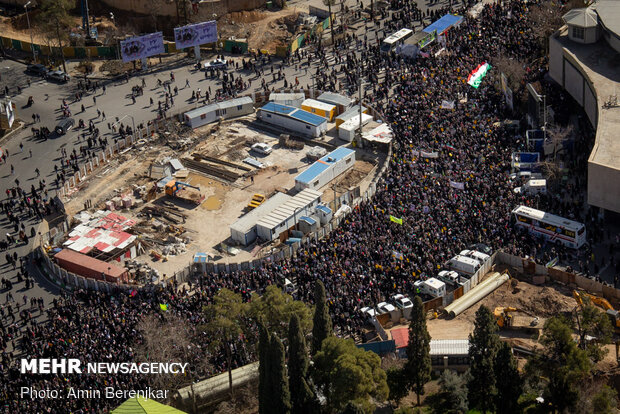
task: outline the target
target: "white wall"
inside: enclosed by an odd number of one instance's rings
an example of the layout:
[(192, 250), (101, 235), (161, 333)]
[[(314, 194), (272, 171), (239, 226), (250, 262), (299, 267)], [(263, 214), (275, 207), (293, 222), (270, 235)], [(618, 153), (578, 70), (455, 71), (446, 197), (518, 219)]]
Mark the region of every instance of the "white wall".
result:
[(199, 116), (194, 117), (189, 119), (188, 122), (186, 119), (186, 122), (190, 127), (195, 128), (202, 126), (215, 121), (216, 117), (215, 113), (215, 109), (214, 111), (207, 112), (204, 119)]

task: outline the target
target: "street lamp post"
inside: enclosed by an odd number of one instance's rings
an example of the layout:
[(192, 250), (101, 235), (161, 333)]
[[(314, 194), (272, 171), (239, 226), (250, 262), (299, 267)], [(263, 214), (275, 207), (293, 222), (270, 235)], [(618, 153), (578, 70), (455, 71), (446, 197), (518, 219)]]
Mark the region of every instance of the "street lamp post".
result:
[(24, 6), (26, 13), (28, 27), (30, 34), (30, 42), (33, 55), (33, 63), (36, 63), (36, 55), (34, 46), (33, 41), (33, 37), (31, 27), (29, 22), (29, 18), (28, 7), (31, 3), (31, 1), (28, 1)]

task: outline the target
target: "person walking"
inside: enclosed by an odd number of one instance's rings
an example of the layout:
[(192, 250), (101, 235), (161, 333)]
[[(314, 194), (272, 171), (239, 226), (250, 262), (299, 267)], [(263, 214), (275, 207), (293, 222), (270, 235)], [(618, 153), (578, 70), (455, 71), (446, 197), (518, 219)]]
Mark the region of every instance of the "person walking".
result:
[(190, 87), (190, 84), (189, 79), (186, 79), (185, 85), (185, 89), (186, 88)]
[(96, 96), (93, 96), (93, 102), (96, 107)]

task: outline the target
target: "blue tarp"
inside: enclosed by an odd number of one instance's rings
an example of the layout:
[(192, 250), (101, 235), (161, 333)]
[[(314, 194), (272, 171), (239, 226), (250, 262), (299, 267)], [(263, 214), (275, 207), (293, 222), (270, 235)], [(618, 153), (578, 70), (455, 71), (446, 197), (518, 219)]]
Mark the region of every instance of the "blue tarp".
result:
[(423, 29), (424, 32), (431, 33), (435, 30), (437, 31), (437, 35), (440, 35), (448, 29), (453, 26), (458, 25), (462, 21), (463, 17), (449, 14), (447, 14), (442, 17), (427, 27)]
[(396, 346), (394, 340), (386, 340), (388, 341), (375, 342), (371, 342), (357, 345), (358, 348), (362, 348), (366, 351), (371, 351), (379, 355), (383, 355), (392, 352), (396, 352)]

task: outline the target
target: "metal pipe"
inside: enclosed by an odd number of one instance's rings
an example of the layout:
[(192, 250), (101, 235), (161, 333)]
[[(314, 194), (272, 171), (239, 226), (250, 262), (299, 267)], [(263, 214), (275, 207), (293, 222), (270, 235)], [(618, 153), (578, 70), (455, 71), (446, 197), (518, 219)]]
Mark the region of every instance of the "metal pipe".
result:
[(445, 310), (451, 317), (455, 317), (469, 308), (499, 287), (504, 283), (509, 280), (510, 276), (506, 273), (500, 274), (496, 272), (484, 281), (473, 288), (466, 294), (446, 307)]

